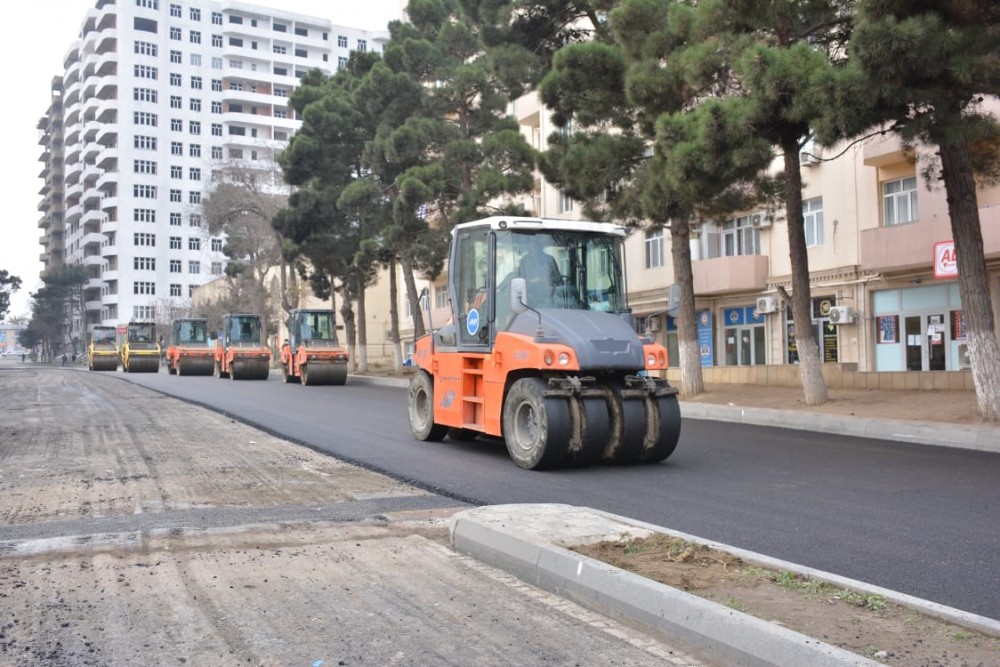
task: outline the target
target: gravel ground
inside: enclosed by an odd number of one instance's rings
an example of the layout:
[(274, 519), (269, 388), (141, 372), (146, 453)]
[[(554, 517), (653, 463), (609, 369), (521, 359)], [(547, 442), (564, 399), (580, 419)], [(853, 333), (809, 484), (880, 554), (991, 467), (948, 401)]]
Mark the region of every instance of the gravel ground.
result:
[(0, 665), (474, 665), (544, 664), (563, 665), (704, 665), (704, 660), (590, 613), (447, 548), (447, 520), (460, 504), (266, 434), (212, 412), (142, 389), (114, 375), (46, 367), (0, 368), (4, 408), (0, 413)]

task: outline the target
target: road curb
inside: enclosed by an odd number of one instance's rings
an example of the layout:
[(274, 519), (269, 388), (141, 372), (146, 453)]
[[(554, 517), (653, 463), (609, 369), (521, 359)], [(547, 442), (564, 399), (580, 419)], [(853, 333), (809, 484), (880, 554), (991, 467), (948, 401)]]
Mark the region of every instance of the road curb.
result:
[(1000, 622), (899, 593), (645, 523), (587, 508), (553, 504), (537, 505), (497, 505), (466, 510), (453, 516), (451, 528), (452, 548), (604, 615), (660, 632), (741, 665), (834, 666), (879, 664), (863, 657), (798, 633), (570, 551), (565, 547), (628, 537), (646, 537), (653, 533), (664, 533), (727, 551), (750, 563), (805, 575), (860, 592), (873, 592), (925, 613), (1000, 637)]

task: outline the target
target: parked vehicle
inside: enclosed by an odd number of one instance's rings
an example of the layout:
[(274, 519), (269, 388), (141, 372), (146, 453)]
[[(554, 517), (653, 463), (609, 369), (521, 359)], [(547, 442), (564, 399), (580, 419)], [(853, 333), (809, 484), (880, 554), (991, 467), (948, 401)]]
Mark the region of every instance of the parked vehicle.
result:
[(166, 352), (166, 362), (168, 374), (185, 375), (211, 375), (214, 369), (215, 359), (215, 350), (208, 337), (208, 324), (206, 319), (198, 318), (183, 318), (172, 321), (172, 336)]
[(115, 326), (96, 326), (91, 329), (88, 347), (88, 368), (92, 371), (113, 371), (117, 370), (120, 354), (117, 342), (117, 331)]
[(452, 317), (448, 324), (417, 340), (414, 361), (420, 367), (410, 382), (408, 408), (411, 431), (419, 440), (472, 439), (481, 434), (504, 437), (510, 457), (521, 467), (531, 469), (595, 463), (660, 462), (671, 454), (678, 443), (681, 422), (676, 388), (650, 374), (667, 369), (667, 349), (636, 333), (635, 322), (625, 298), (623, 263), (624, 228), (608, 223), (508, 217), (494, 217), (454, 227), (448, 272)]
[(126, 336), (121, 348), (121, 361), (123, 371), (128, 373), (143, 372), (151, 372), (155, 373), (159, 371), (161, 349), (156, 336), (156, 328), (153, 322), (129, 322), (126, 328)]
[(290, 337), (284, 341), (280, 351), (282, 367), (283, 382), (299, 381), (304, 385), (318, 385), (325, 384), (342, 385), (346, 383), (347, 373), (348, 352), (339, 344), (336, 334), (335, 319), (333, 310), (311, 310), (298, 309), (291, 311), (287, 324)]
[(262, 340), (262, 330), (260, 316), (255, 314), (226, 314), (223, 319), (223, 330), (216, 344), (214, 356), (214, 376), (221, 378), (229, 377), (234, 380), (241, 379), (268, 379), (271, 351)]

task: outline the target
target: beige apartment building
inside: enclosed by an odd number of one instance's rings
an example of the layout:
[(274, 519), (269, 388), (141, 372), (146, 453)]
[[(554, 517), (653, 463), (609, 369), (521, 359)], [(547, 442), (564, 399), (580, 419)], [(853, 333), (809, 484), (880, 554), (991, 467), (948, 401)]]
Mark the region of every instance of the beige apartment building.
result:
[[(958, 372), (968, 367), (963, 311), (957, 281), (951, 230), (944, 188), (940, 182), (928, 183), (922, 171), (932, 156), (929, 149), (906, 151), (897, 137), (889, 134), (831, 150), (808, 145), (803, 152), (803, 203), (810, 267), (813, 322), (811, 334), (819, 343), (827, 377), (896, 374), (897, 386), (972, 388), (970, 374)], [(790, 309), (779, 296), (779, 286), (792, 291), (787, 227), (783, 207), (775, 211), (749, 210), (726, 219), (700, 221), (691, 243), (700, 351), (709, 381), (797, 382), (795, 335)], [(671, 352), (671, 366), (679, 365), (676, 326), (668, 300), (673, 277), (669, 230), (634, 232), (625, 243), (629, 300), (640, 328), (647, 327)], [(1000, 186), (980, 188), (978, 198), (994, 311), (1000, 310)], [(530, 144), (543, 150), (546, 137), (556, 130), (535, 94), (520, 98), (511, 108)], [(571, 219), (580, 215), (573, 202), (538, 177), (528, 208), (540, 217)], [(422, 279), (433, 297), (424, 319), (438, 325), (449, 317), (444, 276), (433, 283)], [(412, 317), (406, 304), (400, 304), (405, 336), (412, 337)], [(914, 375), (926, 372), (925, 382)]]

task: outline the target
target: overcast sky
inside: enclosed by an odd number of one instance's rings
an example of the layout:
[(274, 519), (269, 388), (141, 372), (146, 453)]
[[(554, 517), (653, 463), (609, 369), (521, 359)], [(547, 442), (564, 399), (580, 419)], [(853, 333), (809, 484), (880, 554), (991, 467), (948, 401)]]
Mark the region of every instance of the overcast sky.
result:
[[(7, 101), (0, 106), (0, 127), (6, 132), (0, 169), (2, 186), (3, 216), (0, 226), (0, 268), (22, 279), (22, 289), (13, 295), (9, 316), (30, 315), (30, 294), (41, 286), (39, 279), (41, 246), (38, 242), (42, 232), (38, 227), (41, 180), (38, 176), (44, 166), (38, 160), (42, 150), (36, 125), (50, 104), (50, 84), (53, 77), (63, 73), (62, 60), (71, 43), (76, 37), (87, 11), (95, 6), (97, 0), (35, 0), (27, 2), (6, 3), (8, 34), (0, 43), (0, 62), (6, 63)], [(364, 29), (384, 29), (389, 20), (400, 17), (401, 0), (274, 0), (251, 3), (329, 19), (335, 24)]]

